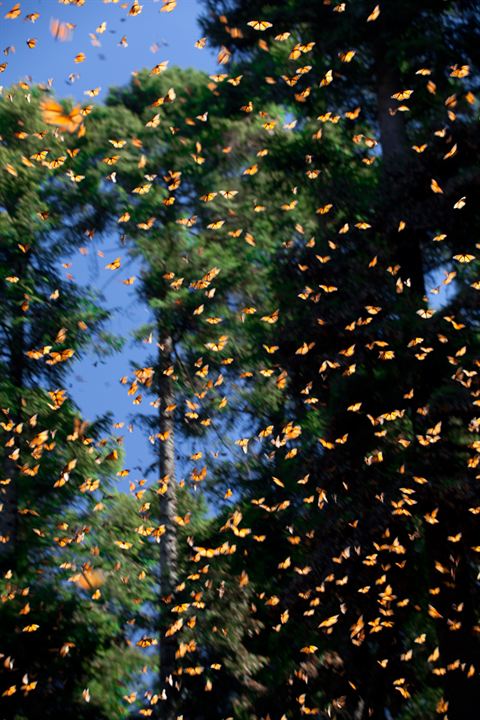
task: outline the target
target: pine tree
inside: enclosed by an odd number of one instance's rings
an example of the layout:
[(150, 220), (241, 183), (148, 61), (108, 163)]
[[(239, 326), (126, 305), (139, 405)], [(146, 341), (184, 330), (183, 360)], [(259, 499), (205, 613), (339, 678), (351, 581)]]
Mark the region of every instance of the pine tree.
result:
[[(352, 147), (320, 167), (320, 178), (335, 177), (336, 183), (320, 183), (320, 196), (307, 192), (313, 205), (306, 215), (320, 214), (315, 244), (295, 247), (278, 262), (274, 274), (283, 280), (271, 286), (280, 313), (270, 343), (279, 347), (275, 357), (287, 378), (284, 408), (302, 431), (297, 459), (268, 468), (290, 489), (292, 465), (297, 478), (308, 475), (307, 488), (316, 486), (318, 509), (308, 522), (298, 507), (281, 525), (292, 528), (301, 516), (310, 571), (283, 591), (290, 614), (301, 611), (301, 600), (320, 601), (332, 624), (320, 633), (306, 621), (305, 646), (319, 644), (325, 632), (321, 659), (290, 673), (291, 651), (282, 656), (273, 675), (278, 682), (258, 712), (286, 711), (293, 699), (284, 687), (295, 677), (308, 683), (309, 692), (321, 706), (333, 698), (334, 709), (358, 717), (419, 712), (420, 706), (437, 707), (449, 717), (463, 717), (478, 701), (478, 685), (473, 677), (477, 643), (473, 605), (475, 562), (469, 538), (473, 537), (475, 498), (472, 469), (477, 461), (465, 451), (475, 446), (476, 331), (474, 242), (467, 236), (478, 223), (477, 211), (465, 202), (476, 183), (476, 171), (469, 158), (475, 122), (472, 111), (476, 86), (474, 38), (478, 35), (478, 12), (470, 3), (441, 4), (383, 3), (374, 10), (367, 4), (292, 3), (207, 3), (206, 29), (212, 41), (231, 50), (245, 78), (245, 97), (258, 104), (274, 98), (287, 106), (303, 128), (317, 120), (317, 136), (330, 137), (335, 133)], [(383, 563), (388, 591), (378, 602), (370, 598), (382, 551), (406, 556), (401, 561)], [(265, 393), (257, 398), (256, 413), (271, 406), (271, 419), (279, 421), (278, 404)], [(440, 293), (443, 284), (455, 283), (451, 295), (438, 310), (426, 295)], [(271, 561), (261, 575), (273, 578), (277, 555), (267, 554)], [(392, 612), (388, 595), (394, 587), (400, 608)], [(260, 36), (255, 26), (256, 18), (272, 23)], [(306, 307), (292, 306), (292, 297), (301, 292)], [(316, 498), (311, 492), (304, 499), (308, 507)], [(317, 162), (314, 144), (306, 153)], [(287, 495), (292, 505), (297, 494), (291, 489)], [(353, 193), (344, 192), (344, 182), (350, 182)], [(466, 347), (471, 355), (463, 366)]]
[[(128, 88), (112, 90), (105, 111), (97, 113), (94, 133), (97, 158), (103, 158), (119, 117), (124, 129), (118, 138), (125, 148), (115, 165), (116, 202), (112, 205), (113, 219), (132, 243), (132, 255), (142, 264), (141, 297), (151, 308), (152, 323), (140, 331), (143, 337), (151, 333), (157, 341), (158, 357), (151, 360), (151, 367), (136, 369), (129, 392), (136, 394), (143, 386), (155, 395), (152, 403), (160, 415), (150, 420), (151, 439), (158, 446), (158, 481), (156, 509), (152, 511), (164, 532), (160, 539), (159, 580), (162, 601), (160, 619), (160, 686), (168, 699), (171, 684), (179, 686), (178, 674), (179, 644), (174, 619), (167, 611), (189, 594), (177, 570), (187, 549), (178, 547), (177, 488), (185, 483), (175, 473), (175, 457), (186, 438), (202, 437), (205, 445), (235, 417), (235, 411), (217, 419), (214, 414), (225, 406), (227, 389), (239, 372), (228, 373), (231, 363), (229, 337), (240, 345), (245, 314), (242, 309), (264, 286), (270, 252), (279, 242), (269, 236), (270, 223), (258, 219), (258, 243), (247, 231), (257, 190), (237, 180), (263, 152), (269, 134), (259, 121), (252, 122), (246, 110), (235, 108), (236, 97), (218, 91), (205, 75), (173, 69), (160, 74), (140, 72)], [(204, 468), (190, 472), (190, 492), (201, 485), (208, 473), (206, 457)], [(201, 652), (206, 653), (210, 641), (205, 639)], [(168, 711), (162, 703), (160, 712), (173, 712), (173, 703)], [(236, 647), (241, 648), (241, 632)], [(248, 272), (253, 263), (256, 273)], [(247, 222), (245, 233), (240, 226)]]

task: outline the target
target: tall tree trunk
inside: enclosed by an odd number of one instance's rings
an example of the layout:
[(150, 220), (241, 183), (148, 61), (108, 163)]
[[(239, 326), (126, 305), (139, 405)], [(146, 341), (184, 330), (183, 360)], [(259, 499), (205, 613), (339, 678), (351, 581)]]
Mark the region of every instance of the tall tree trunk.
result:
[[(415, 222), (410, 213), (416, 173), (409, 146), (405, 123), (401, 113), (395, 111), (397, 102), (391, 97), (402, 89), (391, 64), (386, 58), (386, 51), (378, 57), (375, 69), (377, 84), (377, 117), (380, 134), (383, 173), (382, 188), (383, 224), (387, 237), (391, 240), (394, 259), (401, 267), (400, 275), (403, 280), (410, 279), (412, 294), (416, 302), (425, 295), (425, 284), (421, 243), (423, 232), (415, 227)], [(400, 220), (406, 221), (406, 228), (399, 233), (398, 228)]]
[(2, 448), (4, 455), (2, 484), (0, 488), (0, 575), (9, 570), (13, 570), (16, 563), (17, 529), (18, 521), (18, 488), (16, 475), (17, 473), (16, 462), (9, 457), (12, 448)]
[(408, 146), (404, 122), (400, 113), (391, 113), (395, 103), (391, 96), (401, 90), (396, 81), (390, 64), (385, 59), (379, 59), (376, 64), (377, 92), (377, 111), (384, 166), (391, 170), (396, 166), (406, 162)]
[[(3, 461), (2, 465), (3, 475), (0, 487), (0, 573), (15, 569), (17, 563), (18, 543), (18, 507), (19, 495), (17, 462), (10, 457), (15, 447), (2, 447)], [(25, 347), (23, 316), (12, 326), (10, 342), (9, 378), (14, 394), (11, 400), (9, 419), (16, 425), (22, 421), (22, 410), (25, 362), (24, 351)], [(16, 436), (19, 443), (21, 436)]]
[(175, 716), (174, 686), (173, 675), (177, 644), (175, 636), (166, 637), (166, 632), (174, 619), (169, 612), (178, 578), (177, 543), (177, 534), (174, 519), (177, 512), (175, 470), (175, 448), (173, 412), (167, 409), (174, 404), (174, 391), (171, 375), (164, 372), (172, 365), (173, 344), (171, 336), (163, 337), (159, 326), (158, 384), (159, 390), (159, 429), (161, 436), (159, 442), (159, 468), (160, 486), (159, 505), (160, 523), (165, 526), (165, 532), (160, 540), (160, 659), (159, 675), (161, 692), (164, 688), (167, 696), (159, 709), (163, 720), (172, 720)]

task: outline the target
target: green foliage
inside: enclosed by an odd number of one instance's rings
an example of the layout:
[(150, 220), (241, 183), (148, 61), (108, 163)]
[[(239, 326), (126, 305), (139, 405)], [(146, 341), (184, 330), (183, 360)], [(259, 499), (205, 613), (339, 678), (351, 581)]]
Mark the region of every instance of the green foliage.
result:
[[(4, 674), (21, 687), (21, 675), (39, 679), (39, 693), (11, 693), (10, 717), (54, 717), (67, 702), (71, 717), (127, 717), (130, 689), (153, 685), (145, 700), (164, 718), (287, 718), (308, 715), (365, 720), (445, 717), (462, 720), (478, 705), (478, 545), (476, 540), (478, 441), (478, 207), (470, 200), (476, 185), (479, 13), (471, 2), (384, 2), (375, 11), (369, 3), (206, 1), (203, 25), (211, 43), (233, 53), (225, 78), (177, 69), (136, 73), (128, 87), (112, 89), (105, 104), (85, 118), (86, 136), (67, 140), (81, 150), (67, 155), (77, 181), (31, 158), (38, 151), (39, 95), (35, 90), (23, 139), (17, 133), (28, 99), (0, 106), (0, 162), (11, 168), (0, 178), (2, 305), (0, 317), (6, 381), (1, 390), (5, 416), (5, 473), (15, 472), (21, 523), (16, 531), (15, 571), (4, 573), (5, 655), (16, 655)], [(130, 497), (114, 491), (111, 481), (121, 455), (101, 427), (85, 428), (69, 400), (54, 410), (46, 392), (61, 380), (62, 371), (24, 352), (47, 345), (80, 352), (106, 317), (93, 295), (82, 302), (77, 287), (62, 283), (54, 266), (84, 233), (116, 231), (139, 270), (139, 297), (151, 314), (146, 328), (157, 348), (146, 368), (134, 368), (129, 391), (137, 404), (150, 402), (159, 414), (147, 420), (159, 475), (151, 485), (132, 483)], [(25, 586), (32, 586), (30, 618), (41, 617), (37, 630), (22, 633)], [(248, 23), (257, 17), (271, 21), (261, 39)], [(64, 140), (52, 133), (50, 156), (63, 154)], [(67, 329), (52, 341), (51, 326)], [(43, 460), (34, 473), (28, 457)], [(62, 225), (68, 207), (72, 224)]]
[[(136, 510), (128, 498), (111, 496), (112, 478), (120, 468), (117, 442), (108, 436), (108, 417), (86, 424), (62, 387), (70, 367), (70, 358), (80, 356), (93, 341), (104, 353), (114, 344), (102, 327), (108, 315), (93, 292), (63, 277), (61, 262), (84, 241), (89, 222), (89, 199), (101, 197), (94, 177), (89, 177), (81, 192), (62, 166), (74, 157), (75, 139), (44, 127), (40, 109), (43, 94), (36, 88), (29, 94), (16, 86), (0, 100), (0, 165), (5, 168), (0, 177), (0, 298), (1, 383), (0, 387), (2, 466), (0, 492), (1, 683), (2, 718), (96, 717), (126, 717), (123, 697), (142, 660), (136, 647), (130, 647), (131, 626), (149, 596), (138, 577), (144, 564), (123, 554), (103, 524), (104, 501), (108, 498), (108, 512), (115, 514), (116, 532), (136, 541)], [(81, 694), (92, 684), (90, 704)], [(115, 576), (121, 571), (126, 579), (119, 583)], [(98, 578), (90, 588), (88, 577)], [(112, 658), (121, 659), (116, 667)]]

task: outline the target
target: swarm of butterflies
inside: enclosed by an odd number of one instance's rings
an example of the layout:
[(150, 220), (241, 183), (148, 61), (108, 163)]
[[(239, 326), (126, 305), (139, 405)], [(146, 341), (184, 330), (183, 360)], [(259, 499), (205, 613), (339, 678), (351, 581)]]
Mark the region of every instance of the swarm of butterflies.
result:
[[(41, 103), (42, 119), (46, 127), (59, 135), (63, 133), (82, 139), (87, 133), (86, 116), (95, 110), (78, 102), (71, 110), (65, 110), (65, 105), (46, 93)], [(241, 527), (242, 513), (238, 510), (234, 510), (222, 530), (230, 532), (235, 536), (235, 543), (224, 542), (213, 548), (194, 547), (192, 557), (193, 561), (188, 573), (205, 572), (206, 562), (221, 555), (241, 554), (241, 541), (250, 534), (250, 529)], [(136, 370), (131, 381), (126, 375), (122, 380), (132, 398), (138, 398), (137, 392), (143, 387), (148, 388), (152, 385), (154, 371), (149, 366)], [(75, 578), (79, 588), (99, 594), (105, 580), (101, 570), (87, 568)], [(62, 43), (69, 42), (76, 31), (75, 24), (50, 18), (49, 27), (52, 41)], [(3, 15), (6, 20), (24, 20), (33, 25), (43, 19), (40, 12), (34, 12), (24, 15), (20, 1)], [(292, 422), (285, 426), (274, 442), (277, 450), (302, 435), (302, 428)], [(208, 296), (208, 292), (212, 292), (219, 272), (218, 268), (214, 267), (192, 284), (193, 290), (200, 290)], [(212, 202), (219, 193), (224, 200), (235, 202), (238, 190), (222, 190), (217, 192), (213, 190), (198, 199), (204, 203)], [(211, 352), (221, 353), (229, 341), (227, 335), (213, 336), (204, 346)], [(424, 446), (436, 443), (441, 431), (441, 425), (437, 424), (418, 440)], [(364, 621), (361, 616), (351, 630), (352, 644), (361, 644), (361, 639), (366, 631)], [(348, 436), (342, 436), (332, 441), (321, 437), (317, 440), (327, 452), (349, 441)], [(271, 28), (273, 24), (267, 19), (253, 19), (247, 23), (249, 27), (260, 34)], [(131, 18), (142, 13), (142, 5), (136, 0), (119, 4)], [(372, 425), (379, 426), (401, 418), (401, 411), (393, 411), (379, 418), (370, 418)], [(339, 613), (323, 618), (318, 627), (327, 634), (339, 621)], [(296, 60), (308, 55), (313, 45), (299, 43), (292, 51), (290, 58)], [(136, 197), (148, 194), (154, 180), (147, 177), (144, 182), (131, 190)], [(394, 352), (378, 339), (377, 344), (381, 361), (394, 360)], [(162, 106), (176, 101), (175, 88), (171, 88), (166, 95), (156, 102), (156, 111), (161, 112)], [(451, 259), (456, 263), (467, 265), (476, 259), (473, 253), (466, 252), (455, 254)], [(107, 20), (96, 27), (90, 38), (91, 43), (98, 46), (99, 38), (107, 29)], [(105, 180), (115, 180), (114, 171), (108, 166), (117, 164), (117, 155), (105, 159), (106, 167)], [(255, 501), (259, 507), (270, 513), (283, 511), (286, 505), (270, 506), (261, 498)], [(231, 53), (225, 46), (218, 54), (217, 61), (220, 66), (227, 66), (231, 60)], [(60, 407), (65, 400), (65, 394), (62, 389), (51, 393), (51, 400), (54, 407)], [(268, 325), (274, 325), (279, 319), (279, 310), (274, 310), (269, 314), (263, 315), (260, 320)], [(243, 454), (248, 455), (251, 438), (243, 437), (234, 441)], [(388, 607), (393, 595), (391, 587), (386, 585), (380, 604), (383, 608)], [(105, 265), (105, 269), (113, 272), (121, 268), (124, 258), (118, 257)], [(171, 638), (182, 630), (183, 620), (173, 620), (168, 632)], [(177, 5), (176, 0), (162, 0), (161, 12), (171, 13)], [(73, 353), (65, 352), (49, 357), (52, 363), (67, 362)], [(260, 158), (242, 173), (247, 177), (256, 175), (260, 170)], [(164, 525), (150, 532), (160, 544), (168, 531)], [(378, 451), (371, 454), (365, 461), (368, 466), (382, 462), (382, 452)], [(139, 648), (147, 648), (158, 643), (158, 639), (145, 637), (136, 643)], [(151, 703), (141, 712), (145, 717), (153, 713), (151, 706), (158, 703), (158, 696), (150, 694), (148, 698)], [(433, 195), (440, 195), (444, 192), (439, 181), (432, 177), (430, 188)], [(302, 647), (300, 653), (307, 658), (314, 655), (318, 649), (315, 644)], [(168, 181), (174, 189), (181, 184), (179, 176), (172, 167)], [(422, 308), (417, 311), (420, 318), (427, 321), (436, 312), (431, 308)], [(200, 484), (205, 479), (206, 469), (192, 472), (192, 482)], [(295, 351), (301, 357), (313, 350), (313, 344), (306, 342)], [(392, 96), (398, 102), (408, 101), (412, 91), (404, 90)], [(212, 75), (212, 87), (217, 93), (222, 80), (229, 75)], [(116, 151), (120, 151), (131, 138), (110, 140)], [(317, 708), (309, 708), (305, 699), (300, 704), (303, 714), (318, 715)], [(80, 67), (87, 59), (87, 52), (78, 52), (72, 60)], [(207, 377), (209, 371), (200, 365), (191, 369), (198, 378)], [(394, 538), (385, 539), (385, 543), (392, 543), (393, 552), (402, 555), (402, 547)], [(204, 161), (202, 154), (203, 148), (198, 144), (197, 151), (193, 157), (195, 163), (201, 166)], [(337, 288), (327, 282), (319, 288), (326, 295), (335, 293)], [(61, 4), (82, 7), (87, 0), (60, 0)], [(318, 371), (325, 374), (335, 368), (332, 361), (325, 361)], [(156, 64), (150, 74), (159, 74), (166, 70), (168, 62)], [(195, 419), (197, 406), (191, 402), (186, 413), (189, 420)], [(317, 215), (327, 215), (333, 206), (327, 203), (317, 209)], [(330, 501), (325, 492), (314, 499), (319, 507)], [(33, 50), (38, 46), (35, 37), (29, 37), (25, 40), (28, 50)], [(406, 683), (399, 682), (398, 691), (406, 698), (410, 697)], [(373, 317), (381, 311), (373, 304), (367, 307), (367, 317)], [(355, 345), (342, 351), (343, 358), (352, 358), (355, 353)], [(296, 197), (281, 207), (286, 212), (295, 208), (297, 202)], [(187, 231), (195, 225), (195, 218), (188, 218), (181, 222)], [(308, 180), (316, 179), (321, 172), (310, 167), (307, 173)], [(125, 212), (117, 218), (120, 227), (130, 219), (129, 213)], [(332, 81), (332, 72), (328, 71), (322, 81), (322, 86), (328, 86)], [(30, 349), (31, 357), (47, 355), (50, 351)], [(355, 227), (366, 232), (371, 226), (366, 222), (358, 221)], [(378, 5), (369, 17), (367, 22), (375, 22), (380, 11)], [(354, 50), (343, 54), (342, 61), (348, 64), (353, 58)], [(245, 307), (242, 319), (257, 312), (255, 307)], [(117, 543), (120, 548), (128, 551), (130, 544), (119, 537)], [(229, 78), (229, 89), (239, 84), (242, 77)], [(298, 296), (305, 300), (312, 295), (313, 290), (307, 288)], [(264, 345), (267, 355), (273, 355), (278, 347), (271, 345)], [(350, 413), (360, 413), (361, 403), (347, 407)], [(310, 568), (294, 568), (298, 575), (308, 576)], [(434, 511), (426, 517), (426, 522), (433, 525), (437, 519)], [(215, 231), (222, 227), (224, 220), (219, 220), (208, 227)], [(206, 48), (206, 38), (201, 38), (195, 43), (198, 49)], [(281, 478), (273, 477), (273, 483), (280, 489), (285, 487)], [(86, 92), (90, 99), (99, 95), (99, 87)], [(277, 386), (280, 390), (286, 385), (286, 377), (278, 377)], [(179, 642), (178, 657), (182, 657), (189, 651)], [(262, 439), (273, 435), (273, 428), (266, 428), (261, 435)], [(255, 246), (255, 239), (247, 233), (244, 241), (251, 246)], [(455, 277), (455, 272), (448, 274), (443, 283), (446, 287)], [(166, 278), (175, 290), (175, 283), (182, 283), (172, 275)], [(240, 579), (240, 587), (248, 585), (248, 575), (243, 574)], [(325, 264), (331, 260), (330, 256), (316, 256), (320, 263)], [(288, 622), (288, 610), (281, 615), (280, 626)], [(276, 122), (265, 120), (265, 130), (272, 130)], [(460, 198), (454, 208), (460, 210), (465, 204), (465, 198)], [(188, 524), (188, 518), (176, 518), (177, 525)], [(179, 605), (175, 608), (179, 617), (187, 607)], [(190, 674), (201, 674), (202, 668), (192, 667)], [(119, 44), (125, 48), (128, 44), (128, 39), (124, 35)], [(286, 570), (292, 562), (287, 558), (280, 570)], [(131, 276), (123, 283), (132, 285), (137, 278)], [(13, 48), (7, 47), (4, 51), (7, 56), (13, 56)], [(17, 172), (12, 165), (5, 169), (13, 176)], [(208, 112), (200, 116), (200, 122), (208, 122)], [(276, 38), (280, 42), (288, 37), (288, 33), (283, 33)], [(6, 70), (9, 60), (0, 65), (0, 73)], [(83, 696), (86, 702), (91, 701), (88, 688)], [(148, 230), (154, 222), (145, 221), (143, 229)], [(36, 626), (33, 622), (28, 628), (28, 632), (35, 632)], [(308, 476), (297, 481), (302, 485), (308, 483)], [(316, 400), (309, 395), (309, 390), (305, 392), (313, 406)], [(367, 139), (354, 137), (354, 141), (369, 143)], [(414, 151), (420, 154), (423, 150), (422, 146), (415, 146)], [(421, 345), (423, 338), (417, 338), (412, 345)], [(173, 375), (175, 371), (173, 367), (166, 370), (166, 374)], [(467, 73), (466, 68), (458, 68), (457, 74)], [(471, 286), (480, 291), (480, 280)], [(271, 598), (269, 602), (273, 607), (279, 598)], [(169, 438), (167, 433), (159, 437), (162, 442)], [(435, 609), (433, 605), (429, 616), (435, 618)], [(58, 165), (53, 162), (50, 166), (52, 170), (58, 169)], [(442, 238), (440, 233), (434, 240), (441, 243)], [(354, 118), (359, 111), (351, 111), (350, 117)], [(448, 319), (455, 329), (456, 319)], [(480, 513), (480, 508), (472, 508), (472, 513)], [(346, 373), (355, 371), (352, 363)], [(28, 91), (29, 83), (23, 82), (24, 89)], [(416, 481), (420, 486), (424, 480), (417, 477)], [(411, 492), (406, 491), (407, 505)], [(195, 459), (202, 457), (200, 453), (191, 457)], [(254, 107), (248, 108), (244, 112), (252, 112)], [(290, 457), (294, 457), (296, 451), (292, 449)], [(381, 630), (374, 625), (372, 632)], [(455, 154), (456, 148), (450, 150), (451, 155)], [(423, 348), (419, 348), (419, 352), (428, 352)], [(261, 542), (262, 538), (258, 535), (255, 539)], [(261, 212), (263, 207), (257, 207), (256, 211)], [(170, 692), (169, 686), (162, 693)], [(303, 102), (305, 98), (299, 97), (298, 101)], [(249, 376), (246, 371), (242, 379)], [(332, 117), (325, 120), (333, 122)], [(15, 282), (13, 277), (7, 280)], [(30, 687), (29, 692), (36, 688)]]

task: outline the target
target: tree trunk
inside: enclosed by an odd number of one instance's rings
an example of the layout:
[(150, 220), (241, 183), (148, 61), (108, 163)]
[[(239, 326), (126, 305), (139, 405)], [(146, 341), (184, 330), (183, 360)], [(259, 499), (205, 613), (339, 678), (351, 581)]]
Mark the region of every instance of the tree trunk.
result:
[(174, 421), (172, 414), (167, 408), (174, 404), (174, 392), (172, 378), (164, 372), (172, 365), (173, 342), (171, 336), (163, 337), (160, 332), (158, 367), (159, 409), (159, 429), (161, 436), (159, 442), (159, 473), (160, 485), (159, 506), (160, 524), (165, 525), (165, 532), (160, 540), (160, 665), (159, 669), (160, 691), (165, 690), (166, 700), (160, 703), (159, 711), (163, 720), (170, 720), (175, 717), (174, 702), (173, 672), (175, 667), (175, 656), (177, 645), (175, 636), (165, 637), (166, 632), (174, 619), (169, 612), (178, 578), (177, 553), (177, 534), (174, 519), (177, 513), (176, 504)]
[(406, 162), (408, 145), (404, 122), (400, 113), (393, 114), (389, 111), (394, 108), (395, 102), (391, 96), (401, 90), (395, 80), (395, 76), (389, 63), (383, 59), (378, 59), (376, 66), (377, 90), (377, 111), (384, 166), (390, 170), (396, 166)]
[(18, 489), (16, 479), (16, 463), (7, 456), (11, 449), (3, 448), (4, 455), (2, 483), (9, 483), (1, 485), (0, 494), (0, 574), (4, 574), (8, 569), (14, 570), (17, 540), (18, 500)]
[[(382, 189), (383, 223), (385, 232), (392, 244), (392, 249), (395, 261), (401, 266), (400, 275), (403, 280), (410, 279), (412, 295), (416, 303), (425, 295), (425, 284), (421, 243), (424, 232), (415, 227), (415, 219), (413, 215), (413, 197), (416, 173), (409, 146), (405, 123), (401, 113), (394, 111), (398, 103), (391, 97), (402, 89), (393, 69), (386, 57), (386, 53), (377, 59), (375, 71), (377, 83), (377, 114), (382, 152), (382, 166), (383, 170)], [(400, 220), (406, 221), (406, 228), (399, 233), (398, 228)]]
[[(18, 543), (18, 507), (19, 495), (17, 462), (10, 457), (15, 447), (4, 447), (2, 468), (3, 470), (2, 485), (0, 485), (0, 573), (15, 569), (17, 563)], [(24, 353), (25, 346), (23, 318), (11, 330), (9, 369), (9, 379), (13, 388), (14, 395), (11, 402), (9, 419), (16, 425), (22, 421), (22, 398), (23, 394), (25, 358)], [(21, 441), (20, 436), (16, 436), (17, 442)]]

